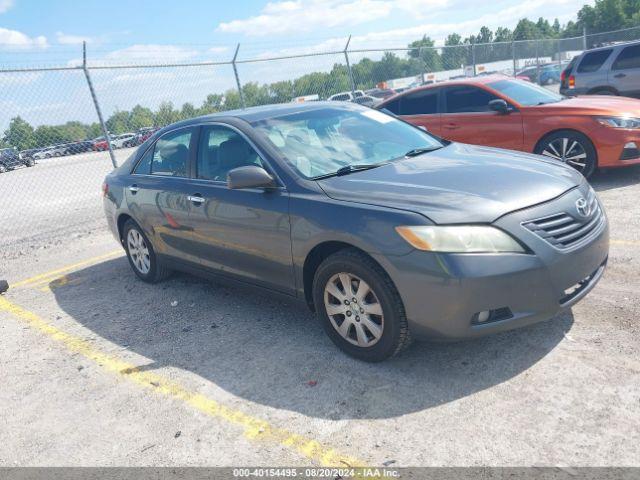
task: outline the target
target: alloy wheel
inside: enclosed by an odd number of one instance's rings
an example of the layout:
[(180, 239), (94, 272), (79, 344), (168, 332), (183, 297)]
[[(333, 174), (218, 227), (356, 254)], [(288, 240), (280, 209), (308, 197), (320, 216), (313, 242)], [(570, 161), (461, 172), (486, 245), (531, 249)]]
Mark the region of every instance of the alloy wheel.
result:
[(343, 272), (333, 275), (326, 284), (324, 294), (324, 303), (327, 314), (333, 327), (343, 338), (352, 344), (361, 347), (369, 347), (375, 345), (383, 335), (384, 325), (384, 316), (381, 304), (372, 288), (363, 280), (355, 275)]
[(583, 172), (587, 165), (587, 154), (585, 149), (579, 141), (565, 137), (557, 138), (548, 143), (542, 152), (542, 154), (568, 164), (572, 166), (579, 171)]
[(144, 275), (149, 273), (151, 266), (150, 253), (143, 236), (138, 230), (133, 228), (128, 231), (127, 240), (128, 251), (134, 265), (138, 271)]

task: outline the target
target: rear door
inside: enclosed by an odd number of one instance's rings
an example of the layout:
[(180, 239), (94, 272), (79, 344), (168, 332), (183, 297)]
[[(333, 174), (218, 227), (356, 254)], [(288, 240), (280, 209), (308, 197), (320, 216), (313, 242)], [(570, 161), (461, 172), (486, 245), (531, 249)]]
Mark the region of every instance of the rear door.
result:
[(523, 149), (523, 133), (522, 116), (515, 108), (508, 114), (502, 114), (489, 109), (489, 101), (500, 98), (490, 92), (475, 85), (457, 85), (444, 88), (443, 97), (443, 112), (440, 117), (442, 137), (449, 140), (466, 143), (519, 150)]
[(438, 136), (441, 136), (441, 126), (439, 106), (439, 100), (440, 88), (427, 88), (406, 94), (399, 99), (398, 114), (405, 120), (415, 125), (424, 127), (430, 132)]
[(293, 294), (295, 290), (292, 261), (289, 215), (289, 195), (283, 187), (274, 189), (252, 188), (232, 190), (228, 188), (226, 180), (229, 171), (240, 166), (255, 165), (260, 166), (271, 172), (269, 166), (243, 134), (229, 126), (218, 124), (203, 126), (201, 130), (194, 180), (189, 194), (196, 200), (191, 206), (191, 218), (196, 252), (203, 266), (229, 274), (239, 279), (284, 292)]
[(607, 86), (608, 82), (608, 75), (606, 67), (603, 67), (611, 55), (613, 50), (610, 48), (608, 49), (597, 50), (585, 53), (577, 66), (574, 76), (576, 82), (575, 87), (580, 93), (586, 93), (593, 89)]
[(193, 252), (193, 238), (189, 215), (192, 203), (187, 199), (192, 189), (189, 176), (190, 166), (195, 155), (198, 128), (188, 127), (168, 132), (158, 139), (147, 151), (134, 170), (125, 189), (125, 195), (131, 214), (151, 239), (157, 253), (198, 264), (198, 258)]
[(640, 95), (640, 44), (628, 46), (622, 49), (613, 62), (612, 67), (609, 72), (609, 84), (623, 95), (636, 96)]

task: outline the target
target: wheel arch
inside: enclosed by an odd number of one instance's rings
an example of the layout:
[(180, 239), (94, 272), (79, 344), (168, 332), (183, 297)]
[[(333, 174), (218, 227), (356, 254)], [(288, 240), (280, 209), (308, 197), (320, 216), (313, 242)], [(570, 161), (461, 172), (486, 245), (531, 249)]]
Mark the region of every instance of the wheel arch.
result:
[(313, 279), (318, 268), (323, 261), (331, 255), (343, 250), (354, 250), (367, 257), (378, 266), (386, 273), (384, 267), (365, 251), (358, 247), (350, 243), (342, 241), (332, 241), (324, 241), (314, 246), (307, 254), (303, 266), (303, 276), (302, 274), (304, 297), (305, 301), (311, 310), (315, 311), (313, 299)]
[(117, 221), (117, 227), (118, 235), (122, 244), (124, 243), (123, 234), (124, 225), (128, 220), (132, 220), (135, 222), (131, 216), (126, 213), (122, 213), (118, 216)]

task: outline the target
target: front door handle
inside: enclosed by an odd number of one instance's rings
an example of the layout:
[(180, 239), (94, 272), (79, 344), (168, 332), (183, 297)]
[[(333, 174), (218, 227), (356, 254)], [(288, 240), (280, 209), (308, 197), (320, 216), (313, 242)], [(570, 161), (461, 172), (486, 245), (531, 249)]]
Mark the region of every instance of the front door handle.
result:
[(626, 77), (626, 74), (622, 73), (617, 73), (619, 74), (614, 75), (614, 78), (622, 78)]
[(190, 201), (195, 205), (197, 206), (202, 204), (206, 201), (205, 200), (200, 194), (193, 194), (195, 195), (190, 195), (186, 198)]
[(139, 187), (135, 184), (134, 184), (130, 186), (129, 189), (130, 192), (135, 195), (139, 190)]

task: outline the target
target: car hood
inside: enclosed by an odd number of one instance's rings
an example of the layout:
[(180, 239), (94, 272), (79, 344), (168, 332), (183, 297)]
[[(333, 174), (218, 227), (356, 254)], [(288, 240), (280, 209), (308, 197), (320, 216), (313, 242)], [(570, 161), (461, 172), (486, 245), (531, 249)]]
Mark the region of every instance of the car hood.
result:
[(452, 143), (447, 147), (415, 157), (395, 161), (377, 168), (319, 180), (318, 184), (329, 197), (338, 200), (362, 203), (417, 212), (439, 224), (458, 223), (492, 222), (507, 213), (550, 200), (579, 185), (584, 178), (572, 168), (553, 160), (534, 155), (494, 148)]
[(587, 96), (571, 97), (567, 98), (559, 102), (530, 107), (528, 112), (535, 112), (543, 115), (556, 114), (560, 113), (565, 114), (579, 114), (598, 115), (602, 114), (616, 116), (640, 116), (640, 100), (631, 98), (603, 95), (585, 95)]

